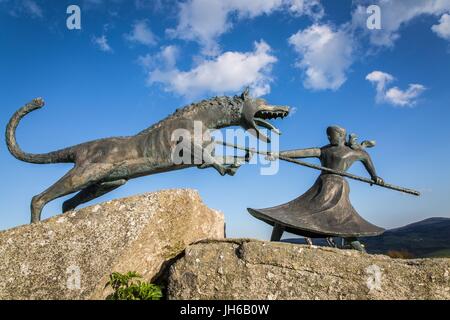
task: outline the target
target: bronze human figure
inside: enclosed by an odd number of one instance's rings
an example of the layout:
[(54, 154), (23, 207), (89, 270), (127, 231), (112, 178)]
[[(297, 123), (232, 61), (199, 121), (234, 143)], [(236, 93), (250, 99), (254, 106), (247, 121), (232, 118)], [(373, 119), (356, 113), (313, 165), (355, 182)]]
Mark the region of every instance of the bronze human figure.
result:
[[(32, 154), (22, 151), (16, 142), (15, 131), (21, 119), (31, 111), (41, 108), (45, 104), (41, 98), (35, 99), (17, 111), (9, 121), (6, 131), (6, 140), (9, 151), (19, 160), (38, 164), (55, 163), (74, 163), (74, 167), (53, 185), (43, 192), (33, 197), (31, 204), (31, 223), (39, 221), (43, 207), (52, 200), (73, 193), (78, 192), (75, 196), (63, 203), (63, 212), (73, 209), (77, 206), (107, 193), (123, 185), (130, 179), (147, 175), (196, 166), (200, 168), (214, 167), (221, 175), (233, 175), (237, 169), (249, 157), (215, 157), (213, 153), (203, 151), (213, 142), (205, 140), (199, 143), (193, 139), (181, 142), (192, 149), (190, 163), (175, 164), (172, 157), (173, 150), (178, 141), (172, 141), (171, 136), (175, 129), (185, 129), (194, 136), (195, 123), (201, 122), (203, 131), (218, 129), (231, 126), (239, 126), (255, 134), (259, 139), (270, 142), (269, 138), (260, 131), (259, 126), (278, 131), (275, 127), (265, 120), (279, 117), (284, 118), (289, 112), (289, 107), (268, 105), (264, 100), (251, 98), (247, 88), (240, 96), (228, 97), (217, 97), (192, 104), (178, 110), (166, 118), (133, 136), (106, 138), (83, 143), (56, 151), (43, 154)], [(203, 156), (200, 164), (191, 158)]]
[[(262, 209), (256, 209), (248, 208), (249, 213), (261, 220), (274, 226), (271, 241), (279, 241), (284, 231), (307, 237), (308, 244), (312, 241), (308, 238), (328, 238), (329, 244), (334, 245), (331, 237), (343, 237), (353, 248), (363, 251), (363, 248), (356, 237), (365, 236), (374, 236), (384, 233), (383, 229), (372, 224), (363, 219), (352, 206), (349, 199), (349, 186), (347, 181), (340, 175), (323, 171), (312, 187), (302, 195), (287, 203), (274, 207)], [(374, 146), (374, 141), (365, 141), (359, 145), (355, 135), (350, 135), (349, 141), (346, 141), (346, 129), (336, 126), (329, 126), (326, 132), (330, 143), (320, 148), (311, 148), (280, 152), (279, 156), (291, 158), (319, 158), (322, 166), (328, 168), (346, 172), (354, 162), (361, 161), (375, 183), (382, 185), (383, 181), (377, 174), (369, 154), (363, 149)]]

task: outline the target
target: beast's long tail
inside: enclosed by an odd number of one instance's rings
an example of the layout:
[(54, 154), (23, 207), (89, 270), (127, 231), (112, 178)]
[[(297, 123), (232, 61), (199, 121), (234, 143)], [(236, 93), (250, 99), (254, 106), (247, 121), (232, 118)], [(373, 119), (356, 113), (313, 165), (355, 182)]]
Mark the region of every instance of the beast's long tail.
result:
[(41, 164), (54, 163), (73, 162), (73, 153), (71, 152), (71, 148), (68, 148), (43, 154), (34, 154), (23, 152), (17, 143), (15, 133), (17, 126), (22, 118), (29, 113), (44, 106), (44, 100), (41, 98), (36, 98), (18, 110), (11, 118), (6, 129), (6, 141), (8, 149), (13, 156), (22, 161)]

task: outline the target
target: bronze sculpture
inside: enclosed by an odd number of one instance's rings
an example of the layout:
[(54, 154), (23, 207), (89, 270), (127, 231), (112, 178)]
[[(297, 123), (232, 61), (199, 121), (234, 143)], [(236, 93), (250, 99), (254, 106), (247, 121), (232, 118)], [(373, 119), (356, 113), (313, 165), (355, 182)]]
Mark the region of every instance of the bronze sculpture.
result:
[(283, 118), (289, 114), (289, 107), (267, 105), (263, 99), (252, 99), (247, 88), (240, 96), (228, 97), (217, 97), (192, 104), (178, 110), (166, 118), (133, 136), (105, 138), (84, 143), (56, 151), (43, 154), (32, 154), (22, 151), (16, 142), (15, 131), (21, 119), (32, 111), (43, 107), (44, 102), (40, 97), (25, 105), (14, 114), (7, 125), (6, 140), (9, 151), (19, 160), (38, 164), (53, 163), (74, 163), (74, 167), (52, 186), (32, 199), (31, 204), (31, 223), (39, 221), (43, 207), (52, 200), (73, 193), (78, 192), (75, 196), (63, 203), (63, 212), (73, 209), (77, 206), (107, 193), (123, 185), (130, 179), (152, 174), (196, 166), (200, 168), (214, 167), (221, 175), (233, 175), (237, 169), (249, 157), (216, 158), (204, 149), (213, 141), (202, 141), (200, 145), (194, 140), (182, 141), (183, 144), (190, 146), (192, 151), (191, 158), (199, 154), (204, 157), (199, 165), (195, 160), (188, 163), (175, 164), (172, 158), (173, 147), (181, 141), (171, 141), (171, 133), (177, 129), (183, 129), (193, 133), (195, 122), (200, 122), (203, 130), (211, 130), (234, 126), (239, 126), (255, 134), (259, 139), (270, 142), (269, 138), (260, 131), (258, 126), (277, 131), (275, 127), (265, 120), (279, 117)]
[(327, 238), (329, 244), (335, 246), (332, 237), (342, 237), (352, 247), (357, 250), (364, 251), (363, 247), (356, 238), (362, 236), (374, 236), (384, 233), (383, 229), (372, 224), (363, 219), (352, 206), (349, 199), (349, 185), (342, 175), (333, 173), (333, 169), (337, 172), (345, 172), (356, 161), (361, 161), (372, 178), (373, 183), (383, 185), (385, 181), (378, 177), (371, 159), (365, 148), (374, 146), (374, 141), (365, 141), (361, 144), (357, 143), (355, 135), (350, 135), (349, 141), (346, 141), (346, 129), (336, 126), (327, 127), (327, 135), (330, 143), (323, 147), (286, 151), (269, 156), (282, 159), (309, 158), (319, 158), (323, 167), (331, 169), (332, 172), (323, 171), (311, 188), (302, 195), (287, 203), (274, 207), (262, 209), (256, 209), (248, 208), (249, 213), (255, 217), (273, 226), (271, 241), (279, 241), (284, 231), (289, 232), (306, 237), (309, 244), (313, 242), (308, 238)]

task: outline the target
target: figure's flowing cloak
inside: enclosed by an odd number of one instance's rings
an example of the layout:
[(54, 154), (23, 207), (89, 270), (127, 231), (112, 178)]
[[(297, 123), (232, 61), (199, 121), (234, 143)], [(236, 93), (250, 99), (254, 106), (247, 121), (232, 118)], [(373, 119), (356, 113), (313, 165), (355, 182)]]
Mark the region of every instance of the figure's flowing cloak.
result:
[(361, 217), (353, 207), (350, 202), (349, 197), (350, 189), (347, 181), (341, 176), (333, 174), (322, 173), (311, 188), (302, 195), (291, 201), (281, 205), (273, 207), (261, 209), (256, 209), (248, 208), (249, 213), (255, 217), (271, 225), (278, 224), (284, 227), (285, 231), (310, 238), (338, 237), (376, 236), (382, 234), (385, 230), (370, 223)]

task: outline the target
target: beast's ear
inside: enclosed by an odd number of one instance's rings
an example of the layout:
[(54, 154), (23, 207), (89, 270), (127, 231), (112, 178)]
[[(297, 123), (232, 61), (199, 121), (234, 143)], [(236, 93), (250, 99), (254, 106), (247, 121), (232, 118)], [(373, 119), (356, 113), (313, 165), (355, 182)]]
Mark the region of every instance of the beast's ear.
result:
[(241, 95), (241, 98), (244, 100), (248, 99), (250, 95), (249, 89), (248, 85), (244, 90)]

